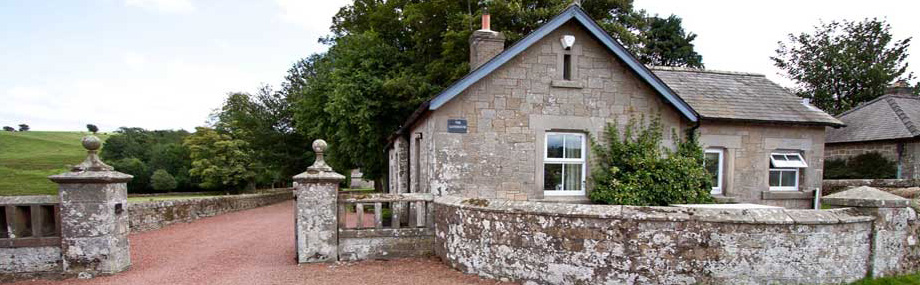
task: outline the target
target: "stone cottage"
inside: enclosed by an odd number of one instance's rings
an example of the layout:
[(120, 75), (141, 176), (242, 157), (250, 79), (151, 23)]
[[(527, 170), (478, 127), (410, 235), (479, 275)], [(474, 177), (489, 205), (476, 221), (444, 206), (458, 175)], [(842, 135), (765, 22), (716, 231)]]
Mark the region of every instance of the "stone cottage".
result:
[(920, 179), (920, 121), (920, 97), (913, 95), (913, 90), (904, 82), (900, 82), (889, 88), (887, 94), (841, 114), (837, 117), (846, 124), (846, 128), (828, 129), (827, 136), (825, 159), (844, 159), (870, 152), (877, 152), (887, 159), (897, 162), (898, 169), (897, 178), (906, 179)]
[(714, 179), (713, 195), (723, 200), (803, 208), (809, 207), (815, 189), (821, 185), (824, 150), (825, 127), (841, 127), (842, 122), (802, 101), (762, 75), (692, 69), (647, 67), (608, 34), (577, 5), (573, 5), (522, 39), (506, 48), (503, 35), (490, 29), (488, 15), (483, 16), (483, 28), (474, 32), (470, 39), (470, 73), (418, 108), (393, 136), (388, 147), (390, 192), (429, 192), (439, 195), (457, 194), (465, 196), (540, 201), (587, 202), (591, 155), (588, 136), (600, 136), (606, 123), (616, 122), (622, 126), (631, 118), (660, 117), (667, 133), (698, 129)]

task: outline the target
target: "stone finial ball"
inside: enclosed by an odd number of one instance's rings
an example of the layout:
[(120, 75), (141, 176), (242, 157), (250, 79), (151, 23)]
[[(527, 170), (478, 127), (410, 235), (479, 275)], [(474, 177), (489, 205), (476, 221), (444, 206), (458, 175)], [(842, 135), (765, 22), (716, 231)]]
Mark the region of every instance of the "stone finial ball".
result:
[(321, 139), (318, 139), (313, 142), (312, 147), (314, 151), (314, 152), (321, 153), (325, 151), (327, 147), (327, 142)]
[(101, 146), (101, 141), (98, 137), (91, 135), (89, 135), (82, 138), (82, 144), (86, 150), (98, 150)]

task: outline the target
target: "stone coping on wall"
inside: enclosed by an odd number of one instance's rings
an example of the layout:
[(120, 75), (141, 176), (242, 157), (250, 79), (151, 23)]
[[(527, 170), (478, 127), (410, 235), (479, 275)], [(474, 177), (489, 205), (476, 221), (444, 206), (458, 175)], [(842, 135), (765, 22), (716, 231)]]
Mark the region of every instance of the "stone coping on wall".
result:
[(247, 194), (225, 195), (209, 197), (199, 197), (162, 200), (129, 202), (129, 208), (135, 208), (139, 209), (146, 208), (156, 208), (176, 206), (205, 203), (215, 200), (235, 200), (258, 197), (275, 195), (281, 193), (293, 193), (291, 189), (280, 189), (273, 191), (268, 191), (256, 194)]
[(483, 211), (550, 216), (558, 216), (609, 219), (621, 219), (651, 221), (667, 221), (671, 222), (688, 221), (708, 222), (713, 223), (813, 225), (859, 223), (863, 222), (874, 221), (874, 217), (864, 215), (852, 208), (844, 208), (824, 210), (801, 210), (761, 208), (755, 209), (730, 209), (653, 206), (595, 205), (554, 203), (475, 198), (471, 198), (456, 196), (435, 197), (434, 203), (468, 209), (473, 209)]
[(54, 195), (27, 195), (25, 196), (0, 196), (0, 205), (19, 205), (42, 204), (58, 204), (60, 201), (58, 196)]
[(293, 198), (293, 194), (291, 190), (284, 189), (260, 194), (251, 194), (231, 195), (215, 197), (195, 198), (129, 203), (128, 209), (131, 232), (139, 232), (157, 229), (172, 224), (182, 222), (190, 222), (201, 218), (208, 217), (230, 212), (254, 208), (289, 200)]
[(920, 179), (825, 179), (822, 183), (822, 192), (825, 194), (829, 194), (841, 191), (850, 188), (862, 186), (867, 186), (881, 188), (897, 188), (920, 187)]

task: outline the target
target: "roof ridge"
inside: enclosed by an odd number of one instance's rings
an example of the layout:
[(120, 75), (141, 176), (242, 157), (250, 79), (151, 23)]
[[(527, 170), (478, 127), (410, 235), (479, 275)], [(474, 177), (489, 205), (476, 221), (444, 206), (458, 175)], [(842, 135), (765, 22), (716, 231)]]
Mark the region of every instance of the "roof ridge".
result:
[(709, 73), (713, 74), (736, 75), (749, 76), (753, 76), (766, 77), (765, 74), (756, 73), (748, 72), (732, 71), (718, 70), (699, 68), (685, 67), (661, 66), (649, 66), (649, 69), (654, 70), (668, 71), (685, 72)]
[(897, 103), (894, 99), (894, 96), (886, 96), (884, 98), (889, 105), (910, 133), (914, 136), (920, 135), (920, 131), (917, 127), (910, 119), (903, 110)]
[(860, 104), (855, 107), (854, 107), (835, 116), (837, 118), (841, 118), (844, 116), (854, 112), (865, 107), (873, 104), (878, 101), (885, 99), (892, 95), (883, 95), (876, 98), (866, 102)]

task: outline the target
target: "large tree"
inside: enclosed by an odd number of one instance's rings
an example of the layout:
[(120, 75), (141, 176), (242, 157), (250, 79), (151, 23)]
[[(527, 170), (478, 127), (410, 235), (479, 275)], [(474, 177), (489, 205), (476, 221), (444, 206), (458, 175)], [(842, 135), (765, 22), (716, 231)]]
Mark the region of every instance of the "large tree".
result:
[[(372, 179), (380, 178), (387, 168), (383, 150), (387, 137), (398, 128), (415, 108), (451, 83), (468, 73), (469, 37), (474, 30), (479, 29), (479, 11), (487, 5), (492, 17), (492, 27), (506, 35), (508, 44), (514, 42), (533, 31), (566, 8), (571, 0), (548, 0), (540, 1), (502, 0), (481, 4), (474, 1), (357, 0), (345, 7), (333, 18), (332, 34), (321, 41), (331, 46), (327, 53), (305, 58), (291, 69), (282, 92), (297, 102), (295, 109), (296, 127), (309, 137), (329, 140), (330, 162), (339, 169), (362, 168), (366, 177)], [(631, 0), (586, 1), (581, 7), (606, 30), (647, 63), (698, 67), (702, 65), (699, 55), (692, 51), (693, 34), (685, 35), (678, 18), (674, 17), (661, 22), (650, 18), (645, 12), (633, 9)], [(654, 51), (657, 55), (643, 55)], [(671, 57), (688, 57), (683, 60)]]
[(906, 61), (911, 38), (896, 40), (890, 33), (890, 25), (883, 20), (873, 19), (866, 19), (862, 21), (835, 21), (818, 25), (812, 33), (790, 34), (787, 42), (780, 42), (775, 56), (771, 58), (776, 66), (785, 72), (787, 77), (796, 83), (794, 90), (800, 97), (812, 99), (814, 105), (832, 114), (838, 114), (854, 107), (863, 102), (869, 101), (882, 95), (888, 85), (898, 79), (911, 79), (913, 74), (906, 73), (908, 65)]
[(691, 32), (687, 33), (682, 26), (682, 19), (672, 14), (669, 18), (648, 17), (642, 30), (642, 45), (637, 53), (640, 60), (649, 65), (687, 67), (703, 68), (702, 56), (695, 52), (693, 42), (697, 35)]
[(248, 148), (248, 143), (242, 140), (235, 139), (226, 134), (222, 134), (213, 129), (204, 127), (197, 127), (196, 132), (186, 138), (184, 144), (189, 150), (192, 162), (192, 166), (189, 172), (191, 176), (200, 179), (200, 187), (208, 189), (231, 190), (241, 190), (245, 187), (253, 185), (257, 163), (252, 158), (252, 152)]
[(213, 116), (215, 129), (220, 132), (226, 133), (234, 138), (246, 141), (253, 152), (254, 157), (263, 168), (256, 170), (261, 184), (271, 184), (290, 181), (294, 175), (303, 171), (311, 161), (310, 142), (305, 135), (294, 128), (294, 120), (291, 108), (291, 100), (282, 93), (273, 91), (269, 86), (263, 86), (255, 96), (247, 93), (230, 93), (223, 105)]

